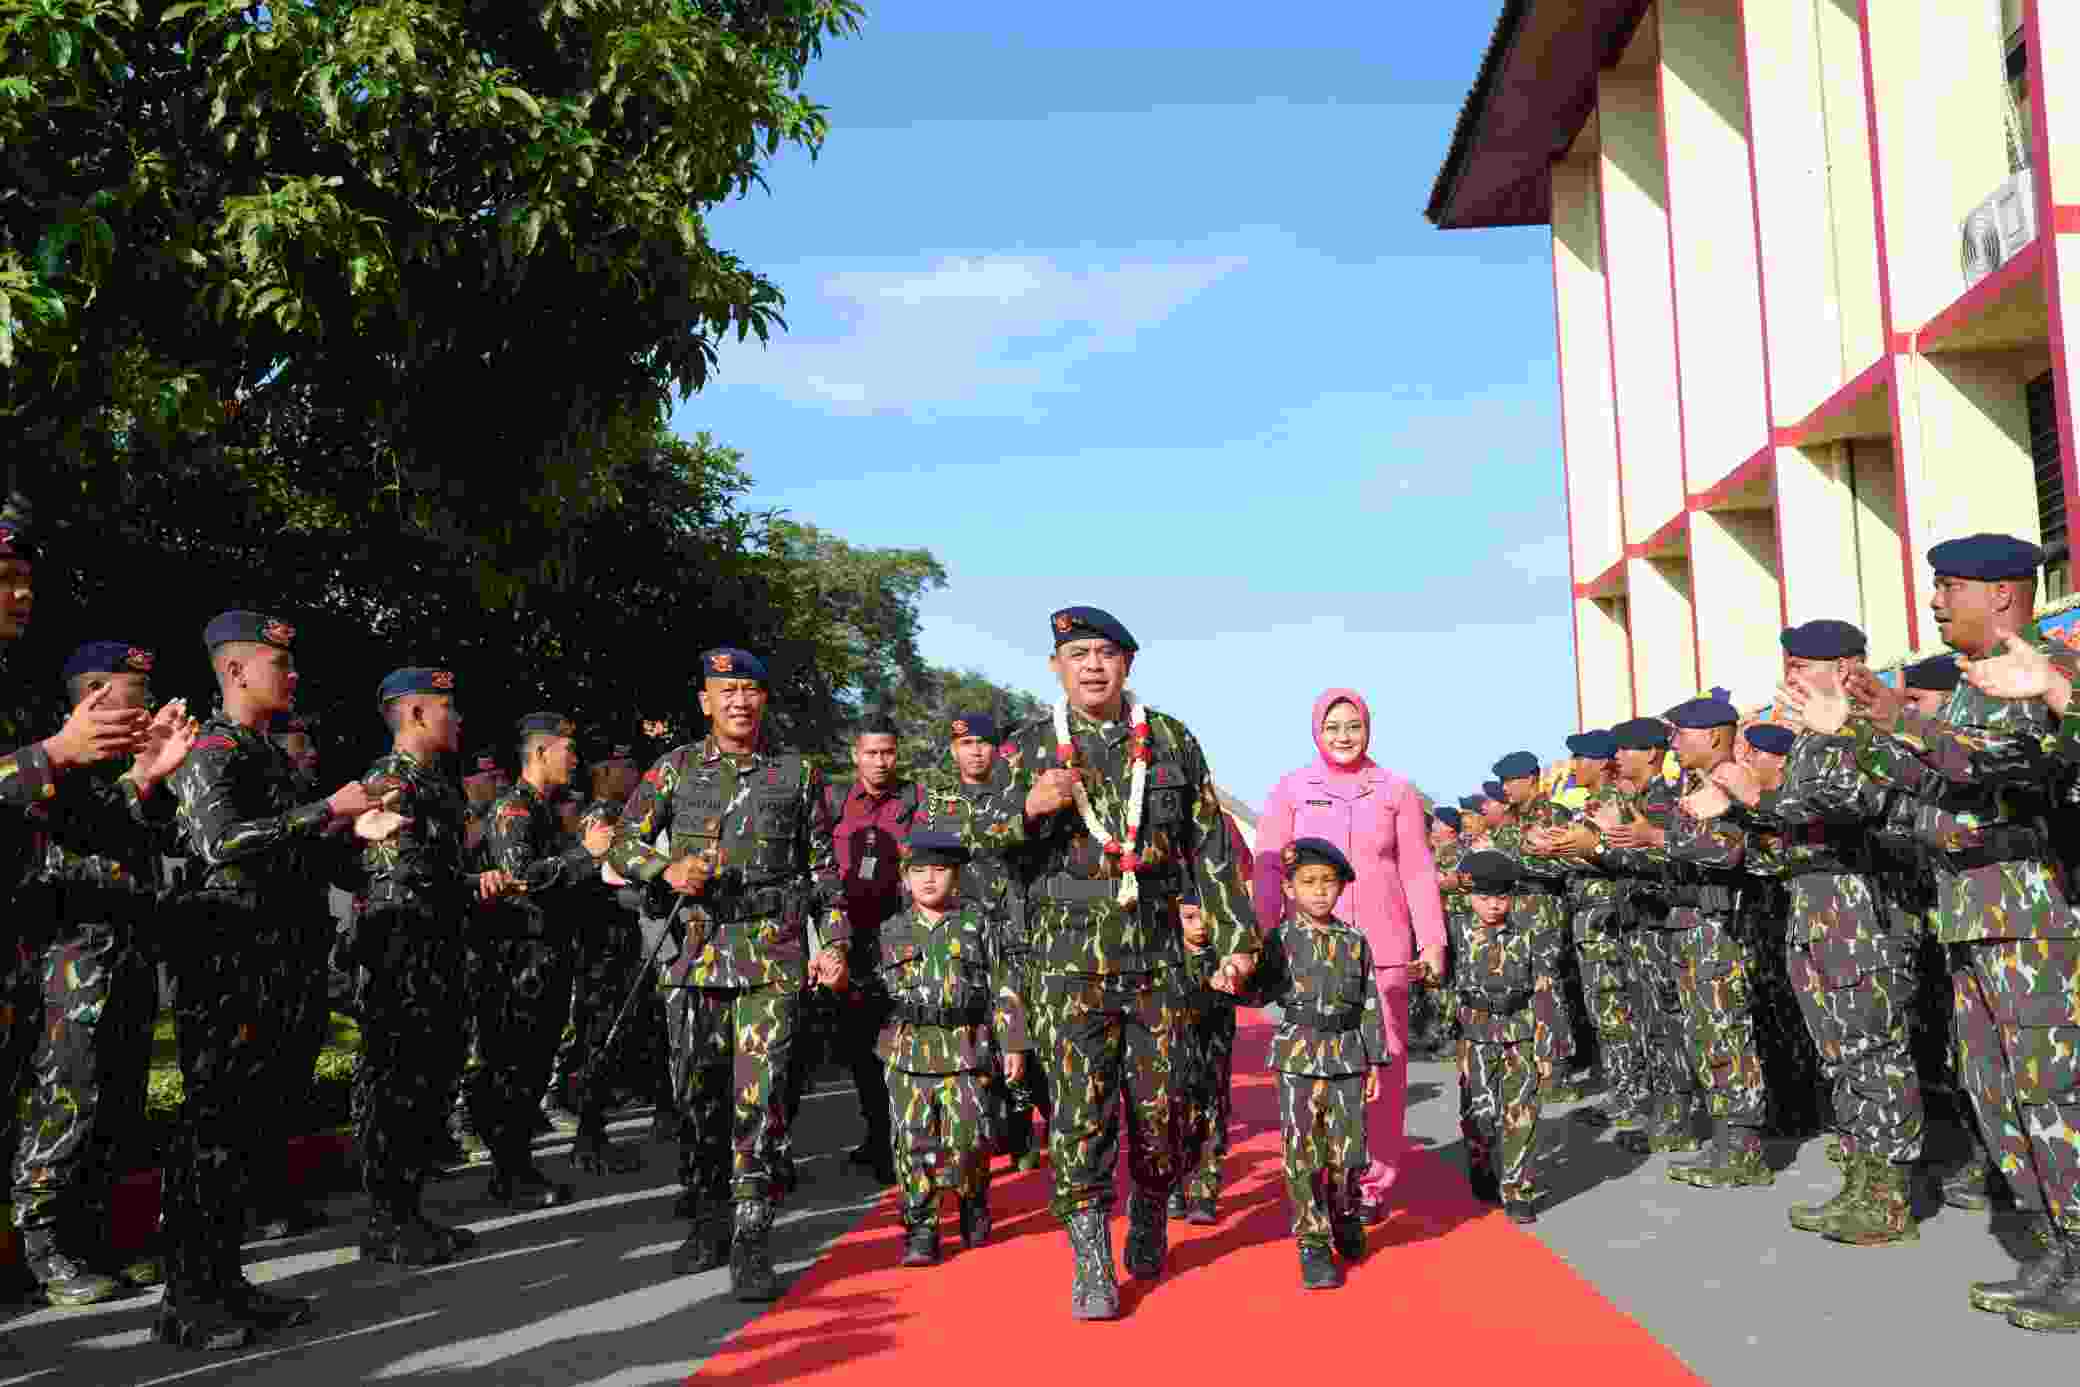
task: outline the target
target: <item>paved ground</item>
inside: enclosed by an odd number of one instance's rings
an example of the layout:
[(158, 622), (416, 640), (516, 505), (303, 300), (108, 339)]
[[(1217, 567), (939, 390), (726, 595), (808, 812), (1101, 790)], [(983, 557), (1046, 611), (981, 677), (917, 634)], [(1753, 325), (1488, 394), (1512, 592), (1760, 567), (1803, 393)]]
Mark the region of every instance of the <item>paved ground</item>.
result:
[[(320, 1298), (319, 1322), (249, 1353), (205, 1358), (154, 1346), (145, 1338), (156, 1295), (83, 1311), (34, 1311), (5, 1325), (14, 1358), (0, 1361), (0, 1384), (232, 1383), (300, 1387), (336, 1382), (543, 1383), (623, 1387), (679, 1381), (756, 1312), (726, 1299), (726, 1271), (673, 1280), (664, 1260), (683, 1234), (670, 1218), (672, 1153), (653, 1144), (644, 1172), (583, 1185), (590, 1197), (568, 1209), (492, 1218), (480, 1173), (460, 1176), (432, 1192), (439, 1215), (471, 1223), (484, 1239), (469, 1262), (414, 1273), (361, 1266), (351, 1252), (352, 1198), (334, 1200), (335, 1227), (301, 1242), (248, 1248), (252, 1274)], [(1947, 1211), (1926, 1225), (1919, 1245), (1885, 1249), (1844, 1248), (1789, 1229), (1784, 1207), (1835, 1187), (1817, 1141), (1774, 1153), (1782, 1170), (1774, 1188), (1721, 1192), (1694, 1190), (1665, 1180), (1666, 1158), (1634, 1159), (1591, 1131), (1558, 1115), (1544, 1125), (1550, 1195), (1542, 1221), (1530, 1231), (1712, 1383), (1801, 1383), (1848, 1375), (1895, 1383), (2029, 1377), (2070, 1382), (2080, 1366), (2080, 1338), (2029, 1335), (1967, 1307), (1964, 1283), (2013, 1267), (1984, 1217)], [(785, 1275), (800, 1271), (881, 1193), (837, 1158), (859, 1132), (850, 1086), (830, 1083), (805, 1102), (801, 1134), (806, 1183), (775, 1229), (775, 1255)], [(1417, 1061), (1412, 1070), (1411, 1132), (1456, 1163), (1456, 1087), (1447, 1065)], [(1466, 1293), (1507, 1303), (1508, 1287), (1469, 1285)], [(640, 1140), (646, 1121), (618, 1124), (623, 1140)], [(1516, 1377), (1499, 1367), (1469, 1383)]]

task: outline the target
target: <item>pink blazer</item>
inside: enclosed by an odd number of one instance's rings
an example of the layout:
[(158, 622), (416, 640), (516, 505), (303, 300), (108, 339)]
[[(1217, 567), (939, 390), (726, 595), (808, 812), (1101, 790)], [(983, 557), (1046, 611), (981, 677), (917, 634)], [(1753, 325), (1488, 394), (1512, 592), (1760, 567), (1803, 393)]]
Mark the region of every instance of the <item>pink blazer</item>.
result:
[(1268, 929), (1283, 913), (1281, 849), (1298, 837), (1320, 837), (1336, 845), (1349, 859), (1358, 876), (1340, 899), (1336, 914), (1365, 933), (1379, 968), (1402, 972), (1419, 949), (1444, 944), (1445, 928), (1434, 860), (1428, 843), (1421, 804), (1413, 787), (1395, 773), (1374, 765), (1353, 775), (1331, 776), (1316, 762), (1283, 776), (1271, 793), (1256, 829), (1253, 892), (1260, 928)]

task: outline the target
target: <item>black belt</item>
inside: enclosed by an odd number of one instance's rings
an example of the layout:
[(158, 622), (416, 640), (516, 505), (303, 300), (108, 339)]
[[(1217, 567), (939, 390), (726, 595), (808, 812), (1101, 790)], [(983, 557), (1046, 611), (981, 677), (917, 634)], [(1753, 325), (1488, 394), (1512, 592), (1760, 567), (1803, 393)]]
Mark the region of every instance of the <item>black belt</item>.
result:
[(1473, 1010), (1491, 1014), (1514, 1012), (1522, 1009), (1530, 1003), (1533, 995), (1533, 989), (1519, 989), (1506, 993), (1462, 990), (1459, 995), (1459, 1002)]
[(2050, 856), (2044, 836), (2034, 829), (2005, 825), (1995, 825), (1982, 831), (1980, 844), (1956, 851), (1938, 851), (1933, 854), (1935, 865), (1949, 872), (1961, 872), (2009, 861), (2045, 860)]
[(1283, 1008), (1280, 1016), (1284, 1022), (1305, 1027), (1324, 1034), (1343, 1034), (1359, 1029), (1363, 1014), (1363, 1009), (1354, 1007), (1333, 1011), (1325, 1011), (1317, 1009)]
[(1564, 882), (1554, 883), (1543, 879), (1520, 875), (1511, 886), (1510, 893), (1514, 895), (1539, 895), (1559, 897), (1566, 895), (1567, 887)]
[(962, 1007), (938, 1007), (905, 1002), (896, 1005), (892, 1014), (894, 1019), (904, 1024), (958, 1029), (985, 1024), (988, 1019), (988, 1009), (982, 1006)]

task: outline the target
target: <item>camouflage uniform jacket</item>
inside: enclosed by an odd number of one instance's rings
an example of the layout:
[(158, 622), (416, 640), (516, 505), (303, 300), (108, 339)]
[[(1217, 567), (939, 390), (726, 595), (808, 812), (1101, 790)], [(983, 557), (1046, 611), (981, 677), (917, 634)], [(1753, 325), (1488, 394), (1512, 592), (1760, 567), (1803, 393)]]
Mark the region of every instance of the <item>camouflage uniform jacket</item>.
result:
[(1988, 939), (2073, 937), (2080, 932), (2048, 840), (2040, 850), (2005, 860), (1974, 862), (1953, 856), (1992, 846), (2003, 828), (2045, 828), (2061, 807), (2051, 790), (2057, 736), (2046, 708), (2036, 700), (1997, 700), (1960, 681), (1937, 720), (1902, 711), (1885, 729), (1857, 718), (1845, 730), (1853, 746), (1855, 768), (1870, 779), (1905, 790), (1917, 800), (1914, 836), (1930, 851), (1936, 885), (1933, 927), (1937, 939), (1946, 944)]
[(1472, 913), (1450, 920), (1455, 967), (1454, 983), (1461, 1006), (1461, 1037), (1478, 1045), (1540, 1040), (1547, 1049), (1560, 1024), (1559, 995), (1554, 989), (1564, 940), (1560, 925), (1542, 916), (1522, 917), (1514, 908), (1502, 924), (1491, 929)]
[(1241, 1001), (1248, 1006), (1278, 1005), (1282, 1016), (1269, 1050), (1268, 1067), (1282, 1073), (1315, 1077), (1342, 1078), (1363, 1075), (1371, 1067), (1390, 1063), (1372, 951), (1363, 934), (1334, 916), (1323, 925), (1288, 917), (1266, 936), (1258, 966)]
[[(1150, 753), (1140, 842), (1139, 905), (1127, 911), (1095, 883), (1118, 882), (1119, 866), (1088, 833), (1074, 805), (1030, 824), (1024, 806), (1037, 774), (1059, 765), (1051, 719), (1032, 723), (1015, 733), (1007, 761), (1010, 774), (1001, 790), (975, 801), (959, 830), (972, 852), (1003, 854), (1013, 873), (1012, 890), (1024, 893), (1035, 961), (1046, 974), (1097, 978), (1153, 975), (1182, 955), (1174, 911), (1156, 908), (1186, 897), (1184, 874), (1191, 873), (1215, 959), (1258, 949), (1256, 923), (1204, 754), (1192, 733), (1177, 719), (1151, 710), (1148, 716)], [(1068, 723), (1095, 815), (1111, 834), (1123, 834), (1130, 777), (1131, 728), (1124, 722), (1100, 724), (1072, 708)], [(1066, 900), (1048, 893), (1081, 889), (1090, 893)]]
[[(487, 913), (487, 924), (497, 933), (542, 937), (565, 936), (576, 922), (571, 912), (583, 898), (582, 887), (599, 881), (598, 865), (580, 842), (571, 842), (559, 811), (523, 778), (515, 781), (491, 807), (483, 848), (489, 867), (504, 871), (525, 884), (527, 895), (500, 903)], [(540, 902), (544, 892), (556, 892), (545, 905)]]
[(1529, 924), (1534, 915), (1542, 927), (1564, 927), (1567, 914), (1566, 904), (1569, 878), (1578, 868), (1570, 859), (1546, 856), (1528, 850), (1523, 839), (1529, 829), (1565, 826), (1573, 820), (1573, 812), (1551, 800), (1539, 799), (1521, 809), (1513, 809), (1508, 820), (1489, 835), (1493, 850), (1510, 858), (1528, 885), (1512, 898), (1512, 916), (1524, 916), (1522, 923)]
[[(1441, 875), (1455, 872), (1466, 853), (1463, 843), (1456, 840), (1442, 848), (1432, 850), (1436, 871)], [(1447, 915), (1462, 914), (1470, 909), (1465, 891), (1449, 889), (1440, 892), (1442, 906)]]
[[(1665, 859), (1664, 892), (1678, 909), (1693, 909), (1706, 914), (1725, 915), (1733, 912), (1748, 849), (1748, 833), (1731, 813), (1705, 821), (1691, 815), (1678, 804), (1671, 817), (1664, 849)], [(1696, 791), (1706, 780), (1702, 772), (1686, 771), (1677, 799)]]
[(174, 846), (175, 797), (163, 783), (151, 797), (141, 798), (133, 781), (113, 764), (81, 768), (59, 781), (57, 794), (32, 808), (29, 816), (42, 848), (29, 873), (30, 880), (49, 891), (60, 919), (78, 919), (95, 911), (93, 905), (64, 903), (70, 887), (90, 896), (105, 892), (147, 900), (155, 898), (163, 855)]
[[(880, 927), (877, 982), (893, 1004), (877, 1041), (877, 1053), (892, 1069), (915, 1074), (945, 1074), (989, 1071), (995, 1067), (998, 1054), (1029, 1050), (1023, 998), (996, 959), (990, 929), (978, 910), (965, 906), (947, 913), (935, 922), (914, 906), (891, 915)], [(922, 1013), (938, 1013), (938, 1020), (922, 1019)]]
[[(1568, 860), (1572, 869), (1568, 881), (1571, 900), (1577, 907), (1614, 901), (1620, 891), (1620, 876), (1617, 864), (1606, 860), (1599, 840), (1598, 850), (1583, 858)], [(1627, 807), (1633, 799), (1608, 782), (1595, 790), (1585, 790), (1573, 816), (1575, 822), (1591, 826), (1589, 815), (1610, 804)]]
[(332, 816), (327, 800), (297, 803), (293, 768), (266, 734), (242, 727), (218, 709), (203, 723), (193, 749), (170, 778), (178, 803), (179, 824), (202, 870), (195, 892), (239, 898), (250, 906), (278, 896), (289, 909), (301, 911), (313, 880), (330, 880), (339, 851), (322, 840)]
[[(800, 987), (806, 980), (807, 944), (804, 911), (814, 910), (822, 922), (822, 945), (843, 947), (849, 940), (822, 774), (807, 759), (766, 749), (726, 756), (711, 738), (666, 752), (645, 774), (625, 809), (606, 860), (621, 877), (646, 888), (648, 915), (666, 916), (680, 900), (662, 881), (667, 866), (682, 857), (713, 851), (719, 871), (685, 907), (687, 943), (672, 971), (673, 985), (730, 990), (778, 985)], [(669, 830), (668, 851), (653, 846), (660, 832)]]
[(400, 785), (399, 811), (407, 820), (391, 838), (362, 846), (362, 864), (368, 883), (359, 897), (366, 907), (416, 907), (445, 916), (459, 928), (474, 896), (473, 881), (469, 880), (463, 845), (465, 803), (457, 783), (404, 750), (394, 750), (372, 764), (364, 779), (394, 778)]
[[(976, 852), (960, 871), (960, 902), (980, 910), (995, 932), (998, 949), (1023, 954), (1030, 946), (1024, 930), (1023, 901), (1013, 910), (1011, 872), (1002, 853)], [(1002, 793), (1010, 778), (1009, 766), (994, 760), (989, 778), (980, 785), (968, 785), (951, 767), (934, 767), (919, 773), (917, 782), (923, 792), (922, 813), (924, 824), (935, 831), (958, 832), (978, 801)]]

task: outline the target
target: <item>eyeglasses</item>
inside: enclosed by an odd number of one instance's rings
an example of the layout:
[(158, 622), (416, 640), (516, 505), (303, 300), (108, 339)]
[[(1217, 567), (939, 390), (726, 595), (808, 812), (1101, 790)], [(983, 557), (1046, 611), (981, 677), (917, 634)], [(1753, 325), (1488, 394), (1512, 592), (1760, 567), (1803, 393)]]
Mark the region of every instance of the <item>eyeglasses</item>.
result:
[(1325, 723), (1322, 728), (1324, 735), (1333, 736), (1347, 735), (1352, 736), (1363, 735), (1365, 725), (1361, 722), (1340, 722), (1338, 723)]

